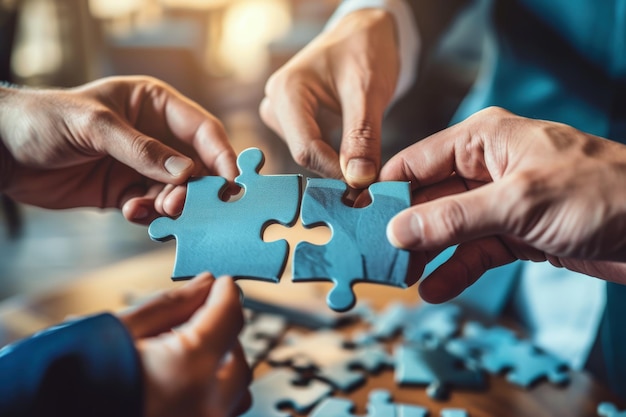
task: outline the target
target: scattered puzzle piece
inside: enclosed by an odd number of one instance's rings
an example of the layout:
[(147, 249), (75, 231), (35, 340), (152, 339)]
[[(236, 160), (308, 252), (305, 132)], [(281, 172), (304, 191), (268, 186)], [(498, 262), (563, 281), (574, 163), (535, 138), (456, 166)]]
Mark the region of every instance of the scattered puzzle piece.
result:
[(431, 398), (442, 400), (446, 398), (450, 388), (481, 389), (485, 387), (485, 379), (483, 373), (478, 370), (464, 367), (459, 359), (452, 355), (440, 346), (433, 349), (417, 345), (398, 345), (395, 349), (395, 381), (401, 385), (427, 385), (427, 393)]
[(496, 326), (491, 328), (485, 328), (480, 323), (470, 322), (465, 325), (462, 338), (451, 340), (445, 348), (459, 358), (465, 358), (479, 364), (482, 368), (491, 373), (507, 372), (507, 381), (523, 387), (528, 387), (544, 377), (554, 384), (563, 384), (569, 381), (566, 363), (558, 358), (540, 350), (527, 341), (518, 339), (513, 332), (505, 328)]
[(216, 277), (226, 275), (278, 282), (286, 264), (288, 253), (288, 243), (284, 240), (265, 243), (262, 239), (263, 230), (272, 222), (290, 226), (297, 221), (301, 190), (301, 177), (297, 175), (260, 175), (259, 171), (264, 163), (264, 157), (260, 149), (250, 148), (240, 154), (237, 161), (241, 173), (234, 181), (244, 189), (244, 194), (239, 200), (232, 202), (221, 201), (220, 196), (228, 183), (221, 177), (203, 177), (189, 180), (186, 201), (182, 215), (176, 219), (162, 217), (153, 221), (149, 228), (149, 235), (153, 240), (165, 241), (175, 238), (177, 242), (176, 259), (172, 278), (176, 280), (187, 279), (205, 271), (211, 271)]
[[(420, 406), (393, 403), (391, 396), (387, 390), (372, 390), (369, 394), (369, 398), (366, 417), (426, 417), (428, 414), (428, 410)], [(354, 403), (349, 400), (337, 398), (327, 398), (317, 406), (311, 413), (309, 417), (356, 417), (352, 412), (354, 409)]]
[(421, 344), (432, 347), (444, 342), (458, 331), (461, 311), (460, 307), (451, 303), (437, 305), (421, 303), (413, 307), (408, 307), (400, 303), (394, 303), (389, 305), (387, 309), (378, 315), (373, 315), (368, 320), (372, 326), (370, 330), (358, 335), (354, 342), (365, 344), (375, 340), (388, 340), (401, 330), (403, 332), (404, 340), (408, 342)]
[(355, 208), (345, 205), (342, 200), (348, 186), (340, 180), (324, 179), (308, 179), (302, 202), (302, 221), (305, 228), (325, 224), (331, 228), (332, 234), (331, 240), (325, 245), (315, 245), (308, 242), (301, 242), (296, 246), (293, 263), (293, 281), (331, 280), (334, 285), (327, 298), (328, 306), (337, 311), (345, 311), (353, 307), (356, 300), (351, 286), (358, 281), (374, 282), (404, 288), (409, 259), (409, 252), (395, 248), (387, 241), (386, 228), (389, 220), (400, 211), (409, 207), (411, 202), (409, 184), (405, 182), (384, 182), (372, 184), (369, 189), (373, 201), (367, 207)]
[(318, 331), (307, 335), (287, 337), (285, 343), (276, 347), (270, 351), (267, 357), (270, 363), (278, 365), (289, 365), (300, 370), (309, 370), (314, 369), (316, 377), (327, 381), (335, 387), (343, 391), (350, 390), (364, 381), (366, 376), (353, 368), (361, 368), (371, 372), (375, 372), (391, 364), (391, 359), (382, 346), (372, 345), (352, 349), (345, 346), (347, 342), (340, 333), (329, 331)]
[(469, 415), (467, 411), (463, 409), (442, 409), (441, 412), (440, 417), (469, 417)]
[(614, 404), (607, 402), (603, 402), (598, 405), (597, 410), (598, 415), (602, 417), (626, 417), (626, 410), (622, 411), (619, 411)]
[(297, 373), (287, 368), (282, 368), (269, 372), (253, 382), (250, 387), (252, 402), (250, 409), (239, 417), (289, 417), (289, 413), (279, 410), (279, 407), (290, 406), (300, 413), (305, 412), (323, 398), (330, 394), (332, 390), (330, 386), (320, 381), (311, 380), (304, 386)]
[(260, 313), (253, 314), (248, 310), (246, 310), (247, 314), (245, 325), (239, 335), (239, 339), (245, 354), (248, 364), (253, 368), (268, 351), (285, 330), (287, 326), (286, 320), (282, 317), (276, 315)]

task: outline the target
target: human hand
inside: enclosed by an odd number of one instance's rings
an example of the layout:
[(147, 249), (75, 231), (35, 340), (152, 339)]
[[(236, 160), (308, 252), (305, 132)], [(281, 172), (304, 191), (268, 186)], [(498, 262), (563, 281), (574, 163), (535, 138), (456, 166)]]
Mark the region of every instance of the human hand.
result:
[(145, 224), (160, 215), (178, 215), (182, 209), (186, 190), (181, 185), (193, 175), (217, 174), (232, 180), (237, 174), (236, 157), (221, 123), (212, 115), (165, 83), (149, 77), (110, 77), (68, 90), (12, 88), (0, 88), (0, 190), (20, 202), (54, 209), (86, 206), (122, 208), (126, 219)]
[(243, 324), (243, 318), (238, 289), (231, 278), (223, 277), (216, 280), (210, 273), (200, 275), (184, 286), (167, 292), (133, 311), (121, 314), (121, 319), (136, 340), (136, 345), (142, 362), (145, 384), (145, 417), (156, 417), (183, 416), (190, 417), (224, 417), (237, 415), (244, 412), (251, 405), (251, 396), (247, 388), (251, 380), (251, 373), (237, 338)]
[(622, 185), (626, 179), (626, 146), (582, 132), (563, 124), (519, 117), (499, 108), (491, 108), (477, 113), (466, 120), (413, 145), (392, 158), (382, 169), (380, 180), (412, 180), (414, 206), (397, 215), (388, 226), (388, 238), (397, 246), (412, 250), (424, 259), (423, 251), (436, 251), (459, 243), (454, 255), (420, 284), (420, 295), (429, 302), (443, 302), (457, 295), (474, 282), (487, 270), (517, 260), (548, 261), (554, 265), (609, 280), (626, 282), (626, 218), (626, 190)]
[[(380, 136), (384, 112), (394, 93), (399, 74), (399, 59), (394, 18), (387, 12), (375, 9), (364, 9), (349, 14), (332, 28), (322, 33), (267, 80), (265, 95), (260, 107), (260, 114), (265, 123), (285, 140), (295, 161), (302, 166), (324, 176), (343, 179), (354, 188), (366, 188), (377, 178), (381, 162)], [(326, 112), (341, 115), (343, 131), (339, 155), (328, 142), (328, 132), (323, 131), (319, 117)]]

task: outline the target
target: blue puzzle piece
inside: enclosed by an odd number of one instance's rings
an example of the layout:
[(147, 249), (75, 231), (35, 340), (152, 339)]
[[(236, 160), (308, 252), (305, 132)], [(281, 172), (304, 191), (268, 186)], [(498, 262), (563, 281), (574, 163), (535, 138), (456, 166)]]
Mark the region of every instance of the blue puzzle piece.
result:
[(614, 404), (607, 402), (603, 402), (598, 405), (597, 410), (597, 414), (602, 417), (626, 417), (626, 410), (622, 411), (619, 411)]
[(454, 387), (468, 389), (481, 389), (485, 387), (485, 379), (483, 373), (476, 369), (464, 368), (459, 360), (440, 346), (432, 349), (417, 345), (400, 345), (395, 347), (395, 381), (401, 385), (427, 385), (427, 393), (431, 398), (442, 400), (447, 397), (449, 388)]
[[(387, 390), (372, 390), (369, 395), (366, 417), (426, 417), (428, 414), (428, 410), (420, 406), (393, 403), (391, 396)], [(352, 412), (354, 409), (354, 403), (350, 400), (338, 398), (328, 398), (322, 402), (311, 412), (310, 417), (356, 417)]]
[(304, 385), (301, 381), (297, 373), (287, 368), (272, 371), (253, 382), (250, 387), (252, 398), (252, 404), (248, 411), (239, 417), (288, 417), (289, 413), (280, 410), (279, 407), (290, 406), (300, 413), (305, 412), (323, 398), (329, 395), (332, 390), (330, 386), (322, 382), (313, 380)]
[(277, 282), (284, 270), (288, 254), (288, 244), (285, 240), (263, 242), (262, 233), (269, 224), (278, 223), (289, 226), (294, 225), (297, 219), (301, 192), (301, 177), (297, 175), (260, 175), (259, 171), (264, 163), (263, 153), (259, 149), (251, 148), (240, 153), (237, 162), (241, 173), (234, 181), (244, 189), (244, 195), (237, 201), (227, 203), (219, 198), (228, 183), (223, 177), (203, 177), (190, 180), (188, 184), (187, 196), (183, 212), (178, 219), (162, 217), (153, 221), (149, 228), (149, 235), (153, 240), (165, 241), (175, 238), (177, 242), (176, 258), (172, 279), (177, 280), (190, 278), (204, 271), (211, 271), (215, 276), (228, 275)]
[(469, 415), (467, 411), (463, 409), (442, 409), (441, 412), (440, 417), (469, 417)]
[(356, 301), (352, 288), (353, 284), (360, 281), (372, 282), (406, 288), (405, 280), (409, 261), (409, 252), (395, 248), (387, 241), (386, 230), (389, 220), (399, 212), (409, 207), (411, 202), (409, 184), (405, 182), (384, 182), (372, 184), (369, 189), (373, 201), (367, 207), (355, 208), (345, 205), (342, 200), (348, 186), (340, 180), (324, 179), (308, 179), (302, 203), (302, 222), (305, 227), (312, 227), (325, 224), (331, 228), (332, 239), (325, 245), (317, 245), (302, 241), (296, 246), (293, 263), (293, 282), (329, 280), (335, 284), (327, 299), (328, 306), (337, 311), (345, 311), (353, 307)]

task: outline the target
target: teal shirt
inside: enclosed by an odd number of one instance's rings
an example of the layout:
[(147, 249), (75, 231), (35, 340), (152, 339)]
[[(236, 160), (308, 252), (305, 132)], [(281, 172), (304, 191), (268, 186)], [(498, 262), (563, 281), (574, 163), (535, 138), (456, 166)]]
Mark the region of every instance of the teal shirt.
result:
[(492, 0), (490, 10), (490, 25), (480, 74), (476, 84), (457, 112), (454, 121), (458, 121), (485, 107), (500, 106), (520, 115), (565, 123), (587, 132), (626, 143), (626, 0)]

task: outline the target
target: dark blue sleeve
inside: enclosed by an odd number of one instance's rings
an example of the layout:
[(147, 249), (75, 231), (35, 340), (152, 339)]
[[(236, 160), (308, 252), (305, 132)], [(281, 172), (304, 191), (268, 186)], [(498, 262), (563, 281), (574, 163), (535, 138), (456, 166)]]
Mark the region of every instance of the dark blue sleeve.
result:
[(54, 327), (0, 350), (0, 416), (21, 416), (108, 417), (141, 417), (143, 412), (143, 397), (142, 374), (139, 357), (131, 337), (124, 325), (112, 314), (101, 314)]

